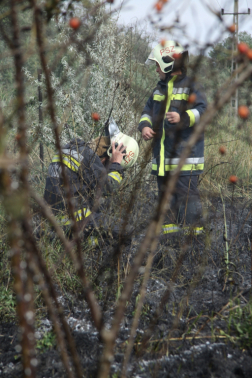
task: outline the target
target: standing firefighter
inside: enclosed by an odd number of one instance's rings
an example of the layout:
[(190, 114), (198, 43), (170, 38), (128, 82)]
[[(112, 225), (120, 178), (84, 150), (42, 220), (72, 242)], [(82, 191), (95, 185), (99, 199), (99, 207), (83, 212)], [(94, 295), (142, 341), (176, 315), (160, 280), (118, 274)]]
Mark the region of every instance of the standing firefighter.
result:
[[(115, 220), (115, 217), (110, 217), (108, 211), (109, 205), (113, 191), (117, 190), (123, 178), (123, 169), (133, 165), (135, 163), (138, 153), (138, 146), (135, 140), (120, 132), (116, 124), (112, 121), (109, 126), (109, 137), (99, 137), (92, 141), (87, 143), (80, 139), (74, 139), (62, 148), (62, 160), (70, 191), (71, 203), (74, 209), (74, 216), (80, 231), (85, 226), (88, 233), (94, 229), (98, 229), (117, 237), (120, 230), (120, 219)], [(65, 230), (70, 229), (71, 223), (69, 214), (68, 201), (62, 173), (62, 167), (59, 155), (55, 155), (49, 167), (45, 190), (44, 197)]]
[[(180, 44), (174, 41), (166, 41), (165, 43), (159, 44), (153, 49), (145, 64), (156, 63), (156, 71), (159, 75), (160, 80), (146, 104), (138, 127), (142, 134), (143, 139), (147, 141), (154, 138), (153, 149), (152, 174), (156, 175), (159, 192), (161, 194), (167, 174), (176, 168), (184, 145), (193, 132), (194, 127), (199, 121), (206, 108), (206, 99), (193, 80), (186, 76), (186, 67), (188, 60), (188, 51), (184, 50)], [(202, 172), (204, 167), (204, 139), (203, 135), (193, 148), (189, 157), (183, 167), (172, 198), (171, 207), (166, 217), (163, 227), (163, 234), (166, 235), (180, 231), (181, 227), (191, 229), (196, 235), (203, 231), (201, 216), (202, 211), (199, 194), (197, 187), (198, 177)]]

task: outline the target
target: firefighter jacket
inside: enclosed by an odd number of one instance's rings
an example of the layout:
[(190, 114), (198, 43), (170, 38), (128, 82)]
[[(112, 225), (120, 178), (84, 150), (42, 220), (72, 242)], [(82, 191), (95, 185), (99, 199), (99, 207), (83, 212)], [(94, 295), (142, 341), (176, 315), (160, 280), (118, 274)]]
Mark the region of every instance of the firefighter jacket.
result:
[[(93, 207), (95, 203), (95, 198), (99, 197), (99, 193), (105, 196), (110, 195), (115, 187), (118, 187), (122, 180), (123, 176), (123, 171), (120, 163), (111, 163), (107, 171), (97, 154), (83, 141), (76, 138), (62, 148), (62, 157), (66, 175), (71, 194), (71, 202), (74, 207), (74, 215), (77, 222), (91, 215)], [(45, 189), (44, 198), (51, 207), (55, 215), (57, 215), (62, 225), (69, 225), (70, 221), (68, 217), (67, 199), (65, 186), (63, 182), (62, 172), (62, 168), (59, 155), (55, 155), (48, 169), (48, 174)]]
[[(156, 133), (153, 142), (153, 151), (152, 174), (160, 176), (165, 176), (168, 171), (174, 170), (177, 166), (185, 142), (189, 139), (193, 131), (194, 125), (198, 123), (207, 106), (205, 96), (192, 81), (192, 80), (184, 74), (180, 75), (168, 76), (165, 81), (162, 80), (158, 82), (157, 86), (148, 100), (142, 113), (138, 128), (141, 132), (145, 126), (152, 128)], [(181, 175), (197, 175), (203, 172), (204, 166), (204, 137), (203, 135), (193, 148), (189, 157), (182, 168)], [(168, 112), (176, 112), (180, 114), (180, 130), (177, 131), (176, 125), (169, 122), (164, 115)], [(197, 99), (191, 104), (188, 103), (189, 96), (194, 93)]]

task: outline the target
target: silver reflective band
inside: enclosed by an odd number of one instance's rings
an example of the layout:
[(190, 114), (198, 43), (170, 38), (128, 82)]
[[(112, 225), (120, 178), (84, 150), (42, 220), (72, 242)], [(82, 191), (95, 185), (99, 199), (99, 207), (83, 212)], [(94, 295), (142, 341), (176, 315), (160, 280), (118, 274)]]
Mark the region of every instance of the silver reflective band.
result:
[(200, 120), (200, 114), (198, 110), (196, 109), (190, 109), (190, 111), (194, 114), (195, 118), (195, 123), (198, 123)]
[(162, 93), (158, 90), (157, 90), (152, 94), (154, 95), (158, 95), (162, 96), (165, 94)]
[(190, 88), (186, 87), (184, 88), (173, 88), (173, 92), (171, 93), (176, 94), (182, 94), (184, 93), (189, 95), (190, 91)]
[[(202, 158), (187, 158), (184, 164), (203, 164), (204, 162), (204, 157), (200, 157)], [(176, 158), (170, 159), (166, 158), (165, 161), (165, 165), (177, 165), (179, 162), (180, 158)], [(157, 164), (157, 159), (153, 159), (152, 162), (152, 164)]]
[(166, 225), (164, 226), (163, 224), (162, 229), (163, 227), (163, 232), (164, 234), (176, 232), (180, 231), (180, 227), (176, 225), (170, 224), (172, 225)]
[(121, 183), (122, 180), (122, 176), (117, 172), (112, 172), (107, 175), (109, 176), (120, 183)]
[[(151, 121), (152, 121), (152, 117), (151, 116), (147, 114), (143, 114), (141, 117), (141, 119), (146, 118), (147, 118)], [(140, 121), (141, 123), (141, 120)]]
[(81, 162), (82, 161), (84, 157), (78, 152), (76, 150), (68, 149), (62, 149), (62, 153), (68, 155), (72, 156), (74, 158), (79, 162)]

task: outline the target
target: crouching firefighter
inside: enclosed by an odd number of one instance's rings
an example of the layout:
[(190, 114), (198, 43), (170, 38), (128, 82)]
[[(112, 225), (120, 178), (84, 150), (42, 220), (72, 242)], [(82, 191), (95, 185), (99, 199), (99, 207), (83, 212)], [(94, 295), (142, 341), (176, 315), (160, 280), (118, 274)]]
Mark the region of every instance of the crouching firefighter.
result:
[[(165, 188), (164, 184), (168, 173), (176, 169), (181, 154), (186, 143), (194, 131), (194, 127), (199, 121), (207, 106), (205, 96), (193, 80), (186, 76), (188, 57), (188, 52), (177, 42), (170, 40), (156, 46), (147, 59), (146, 64), (156, 63), (156, 71), (159, 75), (160, 80), (147, 102), (143, 111), (138, 127), (144, 140), (153, 139), (153, 151), (152, 174), (157, 176), (157, 182), (160, 195)], [(195, 145), (181, 170), (180, 176), (175, 189), (168, 213), (163, 226), (163, 234), (169, 238), (169, 234), (175, 234), (185, 228), (185, 233), (199, 234), (203, 232), (202, 211), (199, 193), (197, 188), (198, 178), (204, 168), (204, 135)]]
[[(114, 191), (118, 189), (124, 176), (123, 171), (134, 164), (138, 156), (138, 144), (134, 139), (122, 133), (114, 121), (110, 119), (107, 136), (102, 136), (95, 139), (88, 143), (80, 139), (75, 139), (71, 141), (62, 148), (62, 161), (67, 179), (71, 195), (71, 203), (74, 208), (74, 216), (79, 230), (85, 229), (86, 236), (95, 229), (104, 236), (112, 235), (115, 239), (122, 230), (120, 228), (121, 220), (114, 217), (109, 216), (108, 211), (110, 197)], [(48, 170), (44, 194), (44, 198), (51, 207), (54, 213), (65, 231), (71, 233), (71, 220), (69, 214), (68, 203), (65, 186), (63, 182), (62, 169), (60, 157), (57, 153), (53, 158)]]

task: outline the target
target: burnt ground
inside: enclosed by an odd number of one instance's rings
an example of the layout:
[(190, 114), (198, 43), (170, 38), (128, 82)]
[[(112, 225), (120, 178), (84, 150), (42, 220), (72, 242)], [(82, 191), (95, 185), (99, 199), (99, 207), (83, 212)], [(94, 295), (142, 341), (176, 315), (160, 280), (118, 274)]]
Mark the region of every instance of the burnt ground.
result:
[[(225, 210), (230, 261), (227, 269), (225, 262), (226, 242), (224, 236), (224, 216), (222, 199), (214, 196), (204, 200), (207, 235), (189, 243), (187, 237), (171, 240), (167, 246), (159, 244), (147, 288), (147, 292), (128, 369), (128, 377), (205, 378), (252, 378), (252, 314), (245, 311), (250, 300), (251, 276), (251, 202), (245, 197), (225, 198)], [(90, 312), (82, 297), (66, 290), (63, 295), (59, 289), (59, 298), (72, 331), (83, 368), (85, 377), (96, 377), (102, 345), (92, 322)], [(45, 312), (39, 319), (35, 335), (45, 346), (38, 351), (38, 378), (57, 378), (65, 377), (64, 369), (51, 332), (51, 324)], [(22, 376), (22, 366), (18, 346), (18, 331), (15, 324), (5, 320), (0, 323), (0, 377), (11, 378)], [(124, 353), (144, 272), (143, 267), (134, 286), (133, 294), (123, 321), (117, 341), (114, 361), (111, 370), (111, 378), (120, 377)], [(109, 326), (114, 312), (116, 291), (109, 288), (104, 275), (98, 283), (98, 297), (104, 310), (104, 321)], [(141, 351), (141, 341), (144, 333), (148, 327), (162, 297), (169, 287), (170, 293), (152, 331), (151, 342)], [(133, 256), (144, 234), (143, 229), (123, 251), (122, 272), (127, 270), (128, 257)], [(152, 196), (145, 210), (149, 213), (154, 201)], [(184, 253), (183, 259), (178, 264), (181, 248)], [(177, 275), (173, 277), (176, 265), (179, 269)]]

